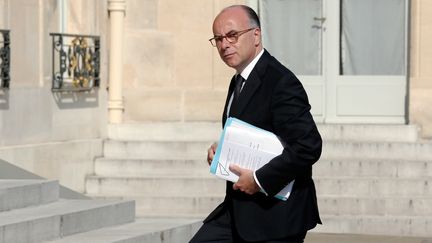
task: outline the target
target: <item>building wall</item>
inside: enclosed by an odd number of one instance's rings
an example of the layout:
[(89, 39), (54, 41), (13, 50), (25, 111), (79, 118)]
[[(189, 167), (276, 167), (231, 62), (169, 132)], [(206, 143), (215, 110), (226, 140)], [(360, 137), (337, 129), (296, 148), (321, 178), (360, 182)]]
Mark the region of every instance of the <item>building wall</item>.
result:
[[(93, 93), (51, 93), (51, 32), (60, 32), (60, 13), (58, 0), (0, 0), (0, 28), (11, 30), (12, 49), (11, 66), (11, 86), (9, 91), (0, 91), (0, 158), (48, 178), (59, 179), (62, 184), (78, 191), (83, 191), (85, 175), (93, 173), (93, 158), (102, 154), (102, 140), (105, 136), (107, 112), (107, 93), (108, 27), (107, 1), (67, 0), (66, 32), (76, 34), (101, 34), (101, 88)], [(211, 26), (214, 16), (225, 6), (246, 2), (241, 0), (191, 0), (186, 3), (176, 0), (127, 0), (125, 23), (124, 84), (125, 122), (170, 121), (219, 121), (223, 107), (230, 78), (234, 72), (221, 61), (216, 50), (208, 41), (212, 34)], [(411, 26), (409, 108), (410, 122), (421, 125), (423, 137), (432, 137), (432, 48), (431, 44), (432, 38), (432, 3), (428, 0), (411, 0)]]
[[(84, 179), (85, 175), (93, 172), (92, 162), (95, 156), (100, 156), (102, 152), (101, 138), (104, 137), (106, 126), (106, 99), (106, 64), (107, 56), (106, 39), (102, 35), (101, 72), (101, 89), (92, 92), (68, 93), (51, 93), (52, 71), (52, 39), (48, 34), (54, 32), (60, 32), (60, 13), (59, 0), (3, 0), (0, 5), (2, 16), (1, 28), (10, 29), (11, 47), (11, 75), (10, 87), (9, 91), (0, 91), (0, 158), (45, 177), (53, 179), (59, 179), (62, 184), (78, 191), (84, 191)], [(107, 18), (106, 3), (102, 1), (75, 0), (66, 2), (68, 11), (66, 32), (77, 34), (94, 34), (95, 26), (101, 29), (101, 33), (105, 33)], [(94, 3), (91, 8), (89, 2)]]
[[(220, 59), (216, 50), (210, 46), (207, 40), (212, 34), (211, 27), (213, 18), (224, 7), (232, 4), (253, 3), (254, 1), (217, 0), (211, 1), (190, 0), (186, 5), (183, 1), (171, 0), (158, 1), (154, 0), (127, 0), (127, 6), (125, 44), (124, 86), (125, 108), (125, 122), (154, 121), (219, 121), (229, 81), (234, 71), (226, 67)], [(418, 124), (421, 128), (423, 137), (432, 137), (432, 92), (432, 46), (430, 45), (432, 36), (432, 2), (427, 0), (411, 0), (410, 66), (408, 111), (410, 123)]]
[(422, 130), (422, 136), (426, 138), (432, 138), (432, 44), (432, 1), (426, 0), (411, 0), (411, 21), (410, 72), (409, 83), (410, 81), (409, 94), (410, 98), (409, 103), (410, 123), (419, 124)]
[(185, 1), (171, 0), (158, 1), (154, 0), (128, 0), (125, 29), (124, 93), (125, 101), (125, 122), (154, 121), (219, 121), (222, 112), (228, 86), (234, 70), (227, 68), (220, 59), (216, 49), (211, 46), (208, 40), (212, 35), (212, 25), (213, 19), (222, 8), (234, 4), (242, 3), (245, 1), (223, 0), (208, 1), (196, 0)]

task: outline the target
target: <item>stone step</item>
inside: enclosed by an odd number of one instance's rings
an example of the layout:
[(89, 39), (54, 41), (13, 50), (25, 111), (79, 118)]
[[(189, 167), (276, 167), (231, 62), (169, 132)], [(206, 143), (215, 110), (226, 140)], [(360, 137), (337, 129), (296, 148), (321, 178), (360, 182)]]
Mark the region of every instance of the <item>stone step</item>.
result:
[(136, 197), (137, 206), (136, 210), (138, 216), (144, 217), (182, 217), (202, 219), (204, 218), (222, 202), (224, 198), (224, 194), (222, 192), (220, 195), (206, 196), (200, 196), (196, 197), (192, 196), (166, 197), (161, 196), (149, 197)]
[[(220, 122), (157, 122), (153, 123), (149, 122), (147, 123), (131, 124), (122, 124), (118, 125), (112, 124), (108, 126), (108, 138), (116, 140), (126, 140), (135, 141), (139, 140), (150, 141), (207, 141), (218, 140), (223, 127)], [(418, 140), (418, 134), (419, 128), (415, 125), (391, 125), (369, 124), (317, 124), (318, 129), (325, 140), (371, 141), (404, 142), (414, 142)]]
[[(430, 160), (432, 157), (432, 142), (407, 143), (397, 142), (370, 142), (326, 141), (323, 145), (322, 159), (348, 158), (363, 159), (383, 159), (406, 160)], [(109, 140), (104, 142), (104, 155), (106, 158), (151, 159), (165, 159), (172, 160), (179, 159), (196, 160), (206, 158), (207, 150), (212, 141), (203, 142), (191, 141), (119, 141)]]
[(170, 175), (157, 175), (150, 174), (139, 177), (111, 177), (89, 176), (86, 181), (86, 193), (91, 195), (100, 194), (98, 195), (121, 196), (135, 195), (156, 196), (171, 196), (188, 195), (192, 196), (205, 195), (218, 195), (225, 192), (225, 181), (209, 174), (204, 176), (187, 174), (174, 176)]
[[(322, 159), (313, 165), (313, 173), (314, 177), (327, 176), (375, 177), (375, 176), (392, 177), (398, 178), (403, 177), (417, 177), (432, 176), (432, 160), (420, 160), (416, 161), (400, 160), (376, 159)], [(193, 174), (204, 175), (209, 173), (209, 166), (205, 160), (185, 160), (143, 159), (115, 159), (99, 158), (95, 160), (95, 174), (99, 176), (119, 176), (117, 175), (137, 177), (150, 172), (156, 174), (164, 174), (168, 175), (183, 174), (188, 170)]]
[(381, 197), (380, 195), (368, 197), (357, 197), (353, 196), (349, 197), (340, 195), (336, 196), (332, 196), (318, 195), (318, 202), (320, 213), (326, 215), (365, 215), (388, 216), (427, 216), (432, 217), (432, 198), (429, 194), (422, 197)]
[(108, 138), (113, 140), (132, 141), (214, 141), (218, 140), (222, 131), (222, 127), (220, 123), (208, 122), (186, 122), (188, 123), (180, 122), (173, 123), (167, 122), (158, 122), (154, 123), (124, 124), (112, 124), (108, 125)]
[(170, 160), (181, 159), (205, 159), (207, 155), (207, 150), (211, 144), (211, 142), (197, 142), (193, 141), (189, 142), (152, 141), (117, 141), (109, 140), (104, 142), (104, 157), (107, 158), (144, 159), (166, 159)]
[(55, 180), (0, 180), (0, 212), (5, 211), (21, 208), (40, 205), (45, 204), (56, 201), (59, 197), (59, 183)]
[(313, 173), (314, 177), (327, 176), (333, 176), (338, 177), (338, 176), (361, 177), (374, 177), (378, 176), (399, 178), (404, 177), (411, 178), (432, 176), (432, 160), (420, 160), (416, 161), (402, 160), (376, 159), (351, 159), (348, 158), (344, 159), (322, 159), (313, 165)]
[[(87, 194), (94, 194), (124, 196), (131, 195), (162, 196), (174, 196), (186, 195), (190, 196), (207, 195), (219, 195), (225, 192), (225, 181), (212, 175), (167, 175), (149, 174), (138, 177), (108, 177), (92, 176), (88, 177), (86, 182)], [(432, 177), (404, 178), (376, 177), (317, 177), (314, 179), (318, 195), (325, 195), (366, 196), (375, 196), (379, 195), (383, 197), (390, 196), (415, 196), (432, 195)]]
[(324, 140), (329, 140), (362, 141), (372, 141), (395, 142), (416, 142), (419, 138), (418, 139), (419, 128), (415, 125), (400, 125), (378, 124), (317, 124), (320, 133)]
[(323, 224), (316, 227), (310, 232), (321, 233), (343, 233), (358, 234), (381, 235), (413, 236), (422, 237), (420, 236), (428, 237), (432, 237), (432, 218), (430, 215), (424, 216), (387, 216), (365, 215), (354, 216), (348, 215), (321, 215), (321, 217)]
[[(382, 197), (378, 195), (374, 197), (334, 196), (318, 195), (318, 202), (320, 213), (326, 215), (352, 215), (407, 216), (432, 216), (432, 197)], [(224, 194), (209, 196), (190, 196), (186, 195), (174, 196), (146, 196), (138, 195), (134, 196), (116, 197), (123, 200), (135, 200), (136, 204), (136, 214), (140, 217), (176, 217), (183, 218), (185, 217), (202, 218), (206, 216), (222, 202), (224, 198)], [(97, 198), (104, 198), (103, 196), (97, 195), (88, 195)]]
[(139, 217), (166, 217), (189, 218), (203, 218), (206, 216), (222, 202), (224, 198), (224, 193), (217, 195), (189, 196), (190, 195), (168, 196), (153, 196), (133, 195), (121, 197), (94, 195), (87, 195), (93, 198), (114, 198), (124, 200), (134, 200), (136, 203), (136, 215)]
[(367, 159), (378, 159), (401, 160), (430, 160), (432, 157), (432, 143), (430, 142), (404, 143), (400, 142), (352, 142), (328, 141), (323, 143), (323, 149), (321, 158), (327, 159), (342, 158)]
[(95, 174), (101, 176), (114, 176), (120, 174), (124, 176), (139, 176), (149, 172), (162, 174), (164, 173), (168, 174), (177, 173), (187, 170), (195, 174), (209, 174), (209, 166), (205, 158), (201, 160), (181, 160), (175, 159), (171, 160), (157, 159), (149, 160), (151, 159), (115, 159), (99, 158), (95, 160)]
[(199, 228), (202, 225), (201, 220), (193, 219), (169, 218), (137, 218), (134, 222), (112, 227), (108, 227), (101, 229), (69, 236), (58, 240), (50, 241), (50, 243), (120, 243), (179, 243), (188, 242)]
[(319, 177), (314, 179), (318, 195), (351, 196), (372, 196), (377, 197), (378, 195), (382, 197), (394, 196), (411, 197), (420, 197), (426, 195), (432, 195), (432, 177), (406, 178), (393, 178), (379, 177), (371, 178), (363, 177), (365, 178), (340, 177), (336, 178), (332, 177)]
[(134, 217), (134, 201), (82, 200), (59, 200), (59, 201), (43, 205), (13, 210), (1, 213), (0, 218), (0, 242), (12, 242), (16, 243), (27, 242), (40, 242), (45, 240), (49, 240), (77, 233), (84, 232), (103, 227), (116, 225), (133, 221)]

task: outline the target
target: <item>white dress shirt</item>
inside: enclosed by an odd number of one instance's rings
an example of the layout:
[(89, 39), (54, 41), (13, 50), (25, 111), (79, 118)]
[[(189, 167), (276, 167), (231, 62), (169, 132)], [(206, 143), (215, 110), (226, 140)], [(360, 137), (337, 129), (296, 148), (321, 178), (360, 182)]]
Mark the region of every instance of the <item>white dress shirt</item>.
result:
[[(245, 81), (245, 83), (244, 81), (240, 90), (240, 93), (246, 83), (249, 76), (255, 66), (260, 58), (263, 54), (264, 53), (264, 49), (262, 49), (258, 54), (246, 67), (240, 74), (237, 73), (236, 75), (241, 75)], [(253, 175), (254, 179), (258, 186), (260, 187), (261, 191), (262, 192), (266, 195), (268, 195), (262, 187), (257, 179), (255, 171), (254, 170)], [(229, 103), (227, 109), (227, 117), (229, 117), (229, 113), (230, 109), (233, 99), (234, 94), (232, 94), (230, 98)]]

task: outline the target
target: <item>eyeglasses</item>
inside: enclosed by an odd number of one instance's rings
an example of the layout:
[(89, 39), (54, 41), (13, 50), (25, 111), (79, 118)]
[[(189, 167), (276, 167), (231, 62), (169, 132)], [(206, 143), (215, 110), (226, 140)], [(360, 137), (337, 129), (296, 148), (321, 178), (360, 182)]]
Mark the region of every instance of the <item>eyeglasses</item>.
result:
[(257, 28), (258, 27), (255, 27), (240, 31), (233, 31), (223, 36), (214, 36), (213, 38), (209, 39), (210, 43), (215, 47), (222, 42), (224, 38), (230, 43), (233, 44), (237, 42), (239, 37), (243, 34), (248, 32), (252, 30)]

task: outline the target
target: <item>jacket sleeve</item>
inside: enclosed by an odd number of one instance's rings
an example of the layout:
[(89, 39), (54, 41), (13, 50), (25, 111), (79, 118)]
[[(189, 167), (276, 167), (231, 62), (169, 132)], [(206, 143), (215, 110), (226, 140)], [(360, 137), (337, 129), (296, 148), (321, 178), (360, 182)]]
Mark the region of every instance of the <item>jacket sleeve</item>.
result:
[(319, 158), (321, 154), (322, 144), (322, 140), (315, 123), (310, 112), (310, 107), (306, 93), (300, 81), (296, 78), (294, 74), (290, 73), (278, 80), (273, 90), (270, 108), (273, 132), (280, 138), (284, 146), (282, 154), (276, 157), (260, 169), (256, 171), (256, 176), (263, 189), (271, 196), (275, 195), (293, 179), (306, 179), (312, 177), (312, 166)]

